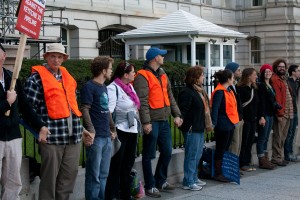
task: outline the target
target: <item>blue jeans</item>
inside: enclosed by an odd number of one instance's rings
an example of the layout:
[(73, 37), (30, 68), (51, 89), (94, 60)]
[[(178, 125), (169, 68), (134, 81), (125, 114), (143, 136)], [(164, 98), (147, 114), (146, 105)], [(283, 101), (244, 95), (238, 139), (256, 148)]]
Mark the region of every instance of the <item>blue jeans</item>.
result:
[(184, 173), (183, 184), (184, 186), (188, 186), (194, 184), (197, 179), (198, 181), (198, 165), (202, 154), (204, 142), (204, 132), (185, 132), (184, 134), (183, 132), (185, 144), (185, 148), (184, 169)]
[(293, 145), (295, 134), (296, 128), (298, 124), (298, 118), (297, 113), (294, 113), (294, 118), (290, 120), (290, 125), (285, 142), (284, 147), (284, 154), (285, 158), (287, 158), (288, 159), (290, 154), (293, 154)]
[[(172, 140), (171, 136), (170, 127), (168, 121), (152, 121), (152, 131), (148, 134), (143, 134), (143, 149), (142, 156), (143, 154), (142, 161), (143, 170), (145, 185), (145, 189), (150, 189), (156, 186), (159, 187), (166, 183), (168, 166), (171, 159), (172, 151)], [(153, 177), (152, 169), (151, 160), (156, 157), (156, 146), (158, 145), (160, 153), (156, 168), (155, 174)]]
[(86, 147), (86, 163), (85, 186), (85, 200), (104, 200), (105, 189), (106, 185), (106, 181), (108, 176), (110, 164), (111, 154), (111, 138), (109, 137), (104, 138), (100, 137), (95, 137), (94, 142), (90, 147)]
[(273, 116), (265, 116), (265, 118), (266, 122), (264, 127), (263, 127), (259, 125), (258, 130), (258, 134), (257, 147), (257, 156), (259, 157), (263, 157), (265, 152), (267, 152), (267, 146), (269, 138), (270, 133), (273, 125)]

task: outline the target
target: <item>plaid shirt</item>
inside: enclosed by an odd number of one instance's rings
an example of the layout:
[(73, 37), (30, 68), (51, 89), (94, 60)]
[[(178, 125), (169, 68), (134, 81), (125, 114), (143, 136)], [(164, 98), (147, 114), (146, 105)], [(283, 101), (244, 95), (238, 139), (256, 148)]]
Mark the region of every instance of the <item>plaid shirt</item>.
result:
[[(33, 73), (26, 81), (24, 90), (30, 103), (32, 104), (36, 112), (46, 124), (51, 134), (48, 136), (47, 143), (50, 144), (62, 145), (69, 144), (70, 139), (73, 139), (75, 143), (81, 142), (83, 128), (80, 122), (80, 118), (73, 114), (72, 115), (72, 128), (73, 126), (72, 136), (69, 136), (68, 123), (68, 118), (59, 119), (55, 120), (49, 118), (44, 97), (43, 85), (39, 73)], [(57, 80), (61, 80), (62, 76), (60, 72), (56, 77)], [(52, 73), (48, 67), (46, 68)]]

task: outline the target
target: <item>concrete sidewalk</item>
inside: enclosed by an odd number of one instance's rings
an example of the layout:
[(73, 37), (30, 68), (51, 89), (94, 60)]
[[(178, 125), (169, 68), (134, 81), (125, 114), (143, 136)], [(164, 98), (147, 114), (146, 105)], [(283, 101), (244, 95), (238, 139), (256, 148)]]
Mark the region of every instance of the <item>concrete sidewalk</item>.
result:
[[(177, 200), (197, 200), (201, 199), (210, 200), (215, 200), (219, 199), (226, 200), (266, 200), (270, 199), (275, 200), (300, 200), (300, 162), (290, 163), (287, 167), (278, 167), (273, 170), (265, 170), (257, 168), (256, 167), (257, 171), (248, 172), (244, 172), (245, 175), (241, 178), (241, 184), (237, 185), (232, 183), (223, 183), (217, 182), (213, 180), (204, 180), (208, 184), (200, 191), (188, 191), (181, 189), (181, 183), (176, 184), (177, 188), (171, 192), (161, 192), (162, 197), (158, 199), (166, 200), (164, 199)], [(142, 200), (154, 200), (154, 198), (146, 197)]]

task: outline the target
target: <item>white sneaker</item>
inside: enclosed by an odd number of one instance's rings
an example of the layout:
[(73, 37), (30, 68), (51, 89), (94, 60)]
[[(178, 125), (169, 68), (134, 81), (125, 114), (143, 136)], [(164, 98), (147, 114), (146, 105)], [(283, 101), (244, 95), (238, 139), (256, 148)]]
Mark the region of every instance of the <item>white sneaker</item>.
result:
[(188, 186), (184, 186), (181, 188), (185, 190), (198, 191), (202, 189), (202, 187), (195, 184), (193, 184)]
[(196, 185), (201, 186), (205, 186), (206, 184), (206, 182), (202, 181), (199, 179), (198, 178), (195, 182)]

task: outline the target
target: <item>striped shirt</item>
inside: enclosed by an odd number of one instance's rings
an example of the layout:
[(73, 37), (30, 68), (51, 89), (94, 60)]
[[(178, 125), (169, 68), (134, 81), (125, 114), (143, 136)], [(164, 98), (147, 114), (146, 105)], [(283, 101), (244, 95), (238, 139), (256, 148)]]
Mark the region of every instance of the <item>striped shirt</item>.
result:
[[(38, 73), (33, 73), (27, 80), (25, 83), (25, 87), (24, 89), (26, 94), (29, 101), (33, 106), (36, 112), (46, 124), (51, 134), (48, 137), (47, 142), (48, 144), (63, 145), (69, 144), (70, 140), (76, 143), (81, 142), (83, 128), (80, 122), (80, 118), (76, 116), (76, 115), (72, 113), (71, 122), (73, 123), (68, 126), (68, 118), (59, 119), (55, 120), (49, 118), (44, 97), (44, 93), (43, 88), (42, 81)], [(62, 75), (59, 73), (55, 75), (46, 64), (44, 64), (51, 73), (55, 76), (57, 80), (62, 80)], [(69, 131), (69, 127), (73, 128), (72, 129), (72, 134), (70, 135)]]

